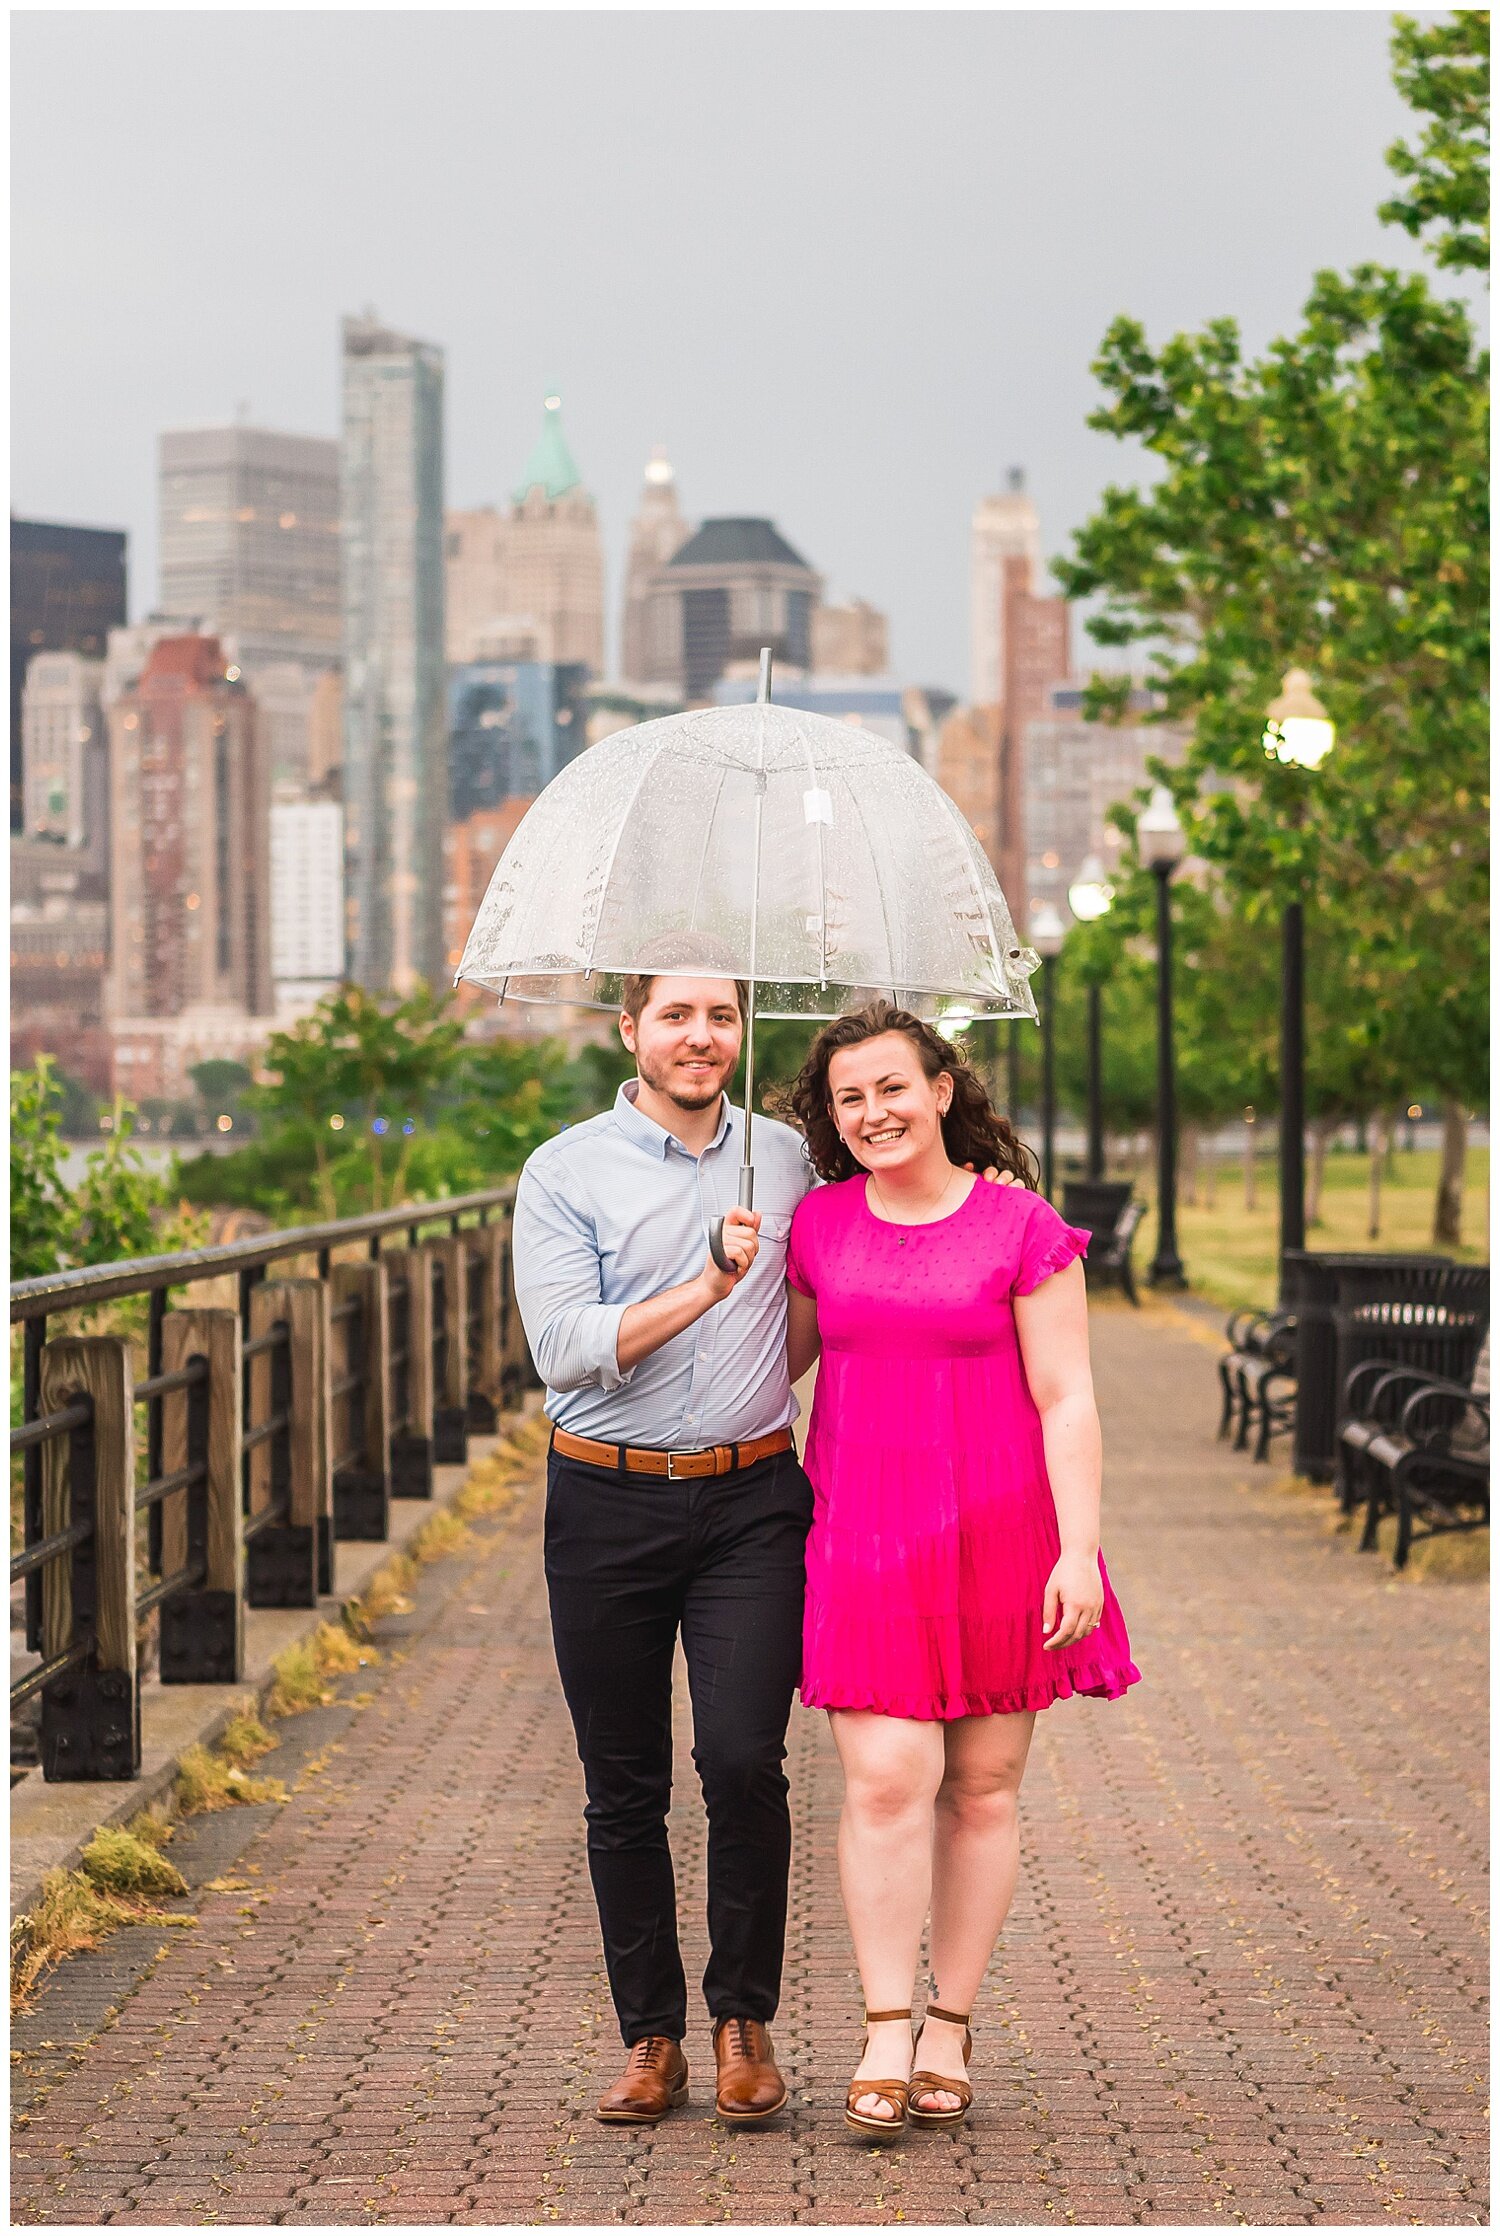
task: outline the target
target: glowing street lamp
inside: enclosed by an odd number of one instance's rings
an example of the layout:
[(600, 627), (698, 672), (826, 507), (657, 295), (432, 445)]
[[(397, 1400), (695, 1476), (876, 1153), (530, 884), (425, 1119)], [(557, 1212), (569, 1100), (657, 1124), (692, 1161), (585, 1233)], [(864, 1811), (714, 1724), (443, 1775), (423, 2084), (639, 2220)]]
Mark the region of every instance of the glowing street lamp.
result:
[(1041, 1009), (1042, 1045), (1042, 1130), (1043, 1146), (1042, 1191), (1050, 1202), (1053, 1194), (1055, 1115), (1055, 1078), (1054, 1043), (1056, 963), (1064, 942), (1065, 927), (1059, 913), (1049, 900), (1037, 908), (1030, 925), (1030, 942), (1043, 961), (1043, 999)]
[(1309, 770), (1316, 770), (1333, 746), (1336, 730), (1326, 711), (1313, 692), (1308, 671), (1294, 668), (1284, 673), (1282, 692), (1266, 707), (1267, 725), (1261, 741), (1268, 757)]
[[(1102, 1104), (1102, 992), (1097, 980), (1090, 978), (1087, 985), (1087, 1129), (1086, 1176), (1091, 1183), (1104, 1179)], [(1088, 855), (1067, 895), (1073, 916), (1081, 922), (1097, 921), (1109, 911), (1114, 894), (1098, 854)]]
[(1158, 1010), (1157, 1083), (1158, 1183), (1157, 1247), (1147, 1276), (1153, 1286), (1179, 1289), (1187, 1286), (1176, 1235), (1176, 1123), (1172, 1004), (1170, 879), (1186, 855), (1185, 837), (1169, 788), (1158, 784), (1136, 825), (1140, 857), (1157, 881)]
[[(1281, 1301), (1287, 1301), (1286, 1254), (1305, 1248), (1305, 1025), (1303, 904), (1299, 896), (1283, 908), (1279, 1157)], [(1285, 766), (1314, 774), (1335, 744), (1335, 727), (1312, 689), (1309, 674), (1295, 667), (1283, 675), (1281, 693), (1268, 704), (1262, 742), (1266, 755)], [(1306, 803), (1299, 793), (1293, 807), (1293, 825), (1301, 825)]]

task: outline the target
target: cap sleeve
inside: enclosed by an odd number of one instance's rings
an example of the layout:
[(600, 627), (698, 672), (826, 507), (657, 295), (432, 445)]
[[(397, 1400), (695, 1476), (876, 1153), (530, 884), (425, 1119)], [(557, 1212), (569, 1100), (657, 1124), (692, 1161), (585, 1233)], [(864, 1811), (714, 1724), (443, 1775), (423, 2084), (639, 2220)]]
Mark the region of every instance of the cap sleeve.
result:
[(1012, 1290), (1012, 1296), (1028, 1296), (1046, 1279), (1085, 1254), (1091, 1239), (1090, 1230), (1068, 1225), (1045, 1198), (1037, 1197), (1030, 1207), (1021, 1237), (1018, 1267)]
[(812, 1215), (809, 1209), (814, 1191), (802, 1199), (793, 1215), (786, 1254), (786, 1275), (791, 1285), (804, 1295), (811, 1297), (816, 1295), (812, 1241)]

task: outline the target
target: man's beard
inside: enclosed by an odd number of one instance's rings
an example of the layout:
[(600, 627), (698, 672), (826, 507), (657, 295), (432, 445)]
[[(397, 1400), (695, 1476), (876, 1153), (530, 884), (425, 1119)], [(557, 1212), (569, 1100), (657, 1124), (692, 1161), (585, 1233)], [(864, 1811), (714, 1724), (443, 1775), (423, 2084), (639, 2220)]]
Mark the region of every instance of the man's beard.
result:
[(718, 1099), (732, 1073), (730, 1068), (710, 1082), (705, 1080), (697, 1089), (672, 1079), (672, 1066), (660, 1071), (648, 1065), (637, 1051), (637, 1065), (642, 1081), (655, 1092), (664, 1096), (686, 1112), (705, 1109)]

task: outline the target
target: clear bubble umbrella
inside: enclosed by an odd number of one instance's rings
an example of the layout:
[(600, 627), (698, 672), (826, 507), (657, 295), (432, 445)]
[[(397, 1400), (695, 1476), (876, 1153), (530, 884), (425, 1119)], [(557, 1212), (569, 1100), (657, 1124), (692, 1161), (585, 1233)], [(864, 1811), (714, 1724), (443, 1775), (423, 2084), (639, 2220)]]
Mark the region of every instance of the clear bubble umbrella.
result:
[(1028, 981), (1040, 958), (1020, 943), (991, 863), (957, 807), (914, 758), (871, 730), (770, 703), (770, 653), (763, 653), (756, 703), (691, 711), (613, 733), (562, 769), (527, 811), (494, 870), (456, 974), (501, 998), (617, 1009), (625, 974), (730, 975), (748, 981), (746, 1135), (741, 1202), (751, 1208), (755, 1017), (830, 1019), (877, 995), (954, 1027), (980, 1017), (1037, 1016)]

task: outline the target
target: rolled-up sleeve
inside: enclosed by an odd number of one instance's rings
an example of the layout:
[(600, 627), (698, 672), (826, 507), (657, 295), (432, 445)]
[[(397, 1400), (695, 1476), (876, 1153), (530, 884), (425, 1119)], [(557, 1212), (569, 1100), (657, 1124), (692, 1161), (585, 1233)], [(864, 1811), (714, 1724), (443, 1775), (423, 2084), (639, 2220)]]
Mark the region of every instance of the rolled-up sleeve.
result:
[(513, 1249), (517, 1300), (532, 1356), (546, 1386), (560, 1393), (593, 1386), (612, 1392), (628, 1383), (634, 1370), (621, 1371), (617, 1362), (618, 1331), (627, 1305), (602, 1302), (598, 1241), (591, 1215), (528, 1166), (521, 1174), (514, 1208)]

